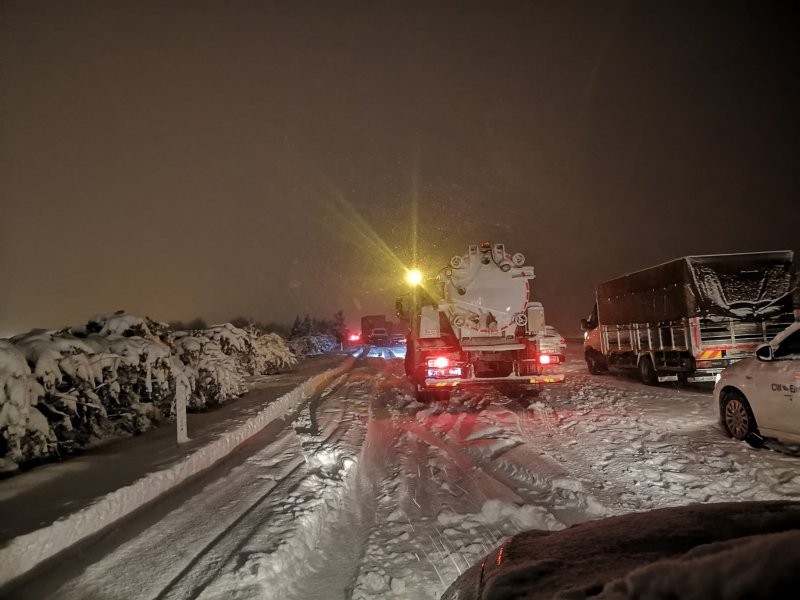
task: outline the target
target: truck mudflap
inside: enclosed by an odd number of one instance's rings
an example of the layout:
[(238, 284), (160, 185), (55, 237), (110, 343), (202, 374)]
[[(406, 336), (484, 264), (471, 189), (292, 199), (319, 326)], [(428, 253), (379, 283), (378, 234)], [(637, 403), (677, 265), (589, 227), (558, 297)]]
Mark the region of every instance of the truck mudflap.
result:
[(523, 384), (534, 385), (560, 383), (565, 382), (565, 374), (544, 374), (542, 375), (534, 375), (503, 377), (443, 378), (425, 378), (423, 386), (429, 389), (454, 388), (467, 387), (474, 384)]

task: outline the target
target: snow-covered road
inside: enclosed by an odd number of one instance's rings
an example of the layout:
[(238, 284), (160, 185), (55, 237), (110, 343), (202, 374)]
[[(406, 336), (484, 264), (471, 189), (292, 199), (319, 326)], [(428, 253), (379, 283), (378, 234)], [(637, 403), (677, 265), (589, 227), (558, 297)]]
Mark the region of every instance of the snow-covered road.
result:
[(217, 466), (203, 479), (120, 527), (120, 535), (107, 535), (88, 550), (15, 592), (15, 597), (51, 596), (62, 599), (185, 598), (255, 598), (318, 599), (437, 598), (458, 575), (505, 536), (529, 528), (555, 529), (602, 516), (696, 502), (800, 497), (800, 458), (728, 440), (717, 426), (710, 392), (686, 387), (649, 388), (629, 379), (589, 375), (578, 356), (570, 355), (566, 384), (546, 390), (528, 406), (490, 390), (457, 396), (446, 406), (422, 406), (413, 401), (402, 375), (402, 361), (365, 357), (284, 425), (264, 432), (247, 445), (245, 457)]

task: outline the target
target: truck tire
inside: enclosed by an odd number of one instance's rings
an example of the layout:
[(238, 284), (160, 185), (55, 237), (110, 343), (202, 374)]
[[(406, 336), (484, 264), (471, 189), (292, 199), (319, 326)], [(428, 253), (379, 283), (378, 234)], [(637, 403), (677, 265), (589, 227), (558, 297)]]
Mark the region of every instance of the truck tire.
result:
[(643, 356), (639, 362), (639, 372), (641, 380), (644, 384), (653, 386), (658, 385), (658, 376), (650, 356)]
[(721, 397), (720, 408), (720, 413), (721, 421), (726, 432), (731, 437), (738, 440), (746, 440), (757, 432), (757, 425), (755, 419), (748, 401), (740, 392), (733, 390), (724, 391)]
[(607, 367), (604, 361), (600, 359), (595, 351), (590, 350), (585, 353), (585, 358), (589, 372), (594, 375), (598, 375), (603, 373), (607, 371)]
[(418, 389), (416, 394), (418, 402), (428, 404), (438, 402), (448, 403), (450, 399), (450, 390), (428, 390)]

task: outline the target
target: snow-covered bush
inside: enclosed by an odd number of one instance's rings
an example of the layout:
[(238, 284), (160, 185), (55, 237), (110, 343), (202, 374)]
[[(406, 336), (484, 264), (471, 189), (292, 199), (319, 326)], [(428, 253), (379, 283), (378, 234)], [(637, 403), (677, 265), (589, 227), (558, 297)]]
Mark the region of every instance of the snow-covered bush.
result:
[(175, 332), (171, 338), (176, 354), (185, 365), (191, 368), (195, 375), (191, 380), (192, 399), (191, 406), (197, 408), (224, 402), (241, 394), (245, 388), (245, 376), (272, 374), (296, 364), (297, 359), (281, 337), (276, 334), (261, 334), (255, 328), (239, 329), (228, 323), (190, 332)]
[(109, 415), (119, 428), (130, 433), (140, 433), (150, 428), (154, 422), (158, 422), (173, 413), (175, 378), (183, 375), (183, 365), (172, 360), (172, 348), (160, 339), (135, 336), (126, 337), (115, 333), (104, 336), (102, 331), (89, 337), (100, 348), (105, 348), (105, 352), (116, 358), (116, 368), (109, 371), (104, 382), (110, 386), (107, 396)]
[(44, 392), (43, 388), (34, 378), (23, 354), (8, 340), (0, 340), (0, 471), (15, 470), (17, 463), (48, 457), (49, 446), (55, 439), (55, 435), (46, 418), (35, 406)]
[(295, 354), (283, 338), (276, 333), (261, 334), (257, 329), (251, 327), (246, 330), (251, 338), (255, 352), (253, 354), (252, 375), (273, 374), (290, 367), (297, 363), (297, 358)]
[[(216, 325), (199, 330), (170, 332), (169, 325), (147, 318), (119, 312), (92, 317), (85, 325), (57, 331), (35, 330), (8, 340), (0, 340), (0, 470), (13, 470), (18, 464), (46, 458), (61, 457), (109, 436), (141, 433), (174, 414), (177, 398), (183, 397), (190, 409), (200, 410), (239, 397), (246, 389), (246, 377), (274, 373), (296, 364), (297, 356), (278, 334), (264, 334), (252, 327), (244, 330), (229, 324)], [(332, 346), (329, 340), (315, 339), (304, 347), (304, 355), (319, 353)]]
[[(219, 404), (236, 397), (245, 391), (244, 376), (245, 374), (241, 359), (242, 355), (237, 344), (232, 344), (230, 340), (216, 328), (191, 332), (175, 332), (171, 338), (177, 355), (182, 363), (187, 367), (190, 390), (190, 408), (199, 409)], [(228, 350), (229, 354), (223, 352), (223, 347)]]
[(57, 439), (55, 450), (58, 454), (67, 453), (84, 446), (95, 436), (101, 436), (107, 419), (106, 411), (95, 390), (103, 381), (102, 365), (105, 358), (102, 353), (96, 357), (92, 346), (68, 331), (53, 331), (35, 330), (14, 338), (10, 341), (24, 356), (43, 392), (39, 398), (36, 408), (44, 414)]
[(335, 336), (326, 334), (311, 334), (313, 335), (302, 336), (294, 338), (289, 342), (291, 347), (295, 354), (302, 357), (319, 355), (324, 354), (338, 348), (339, 344)]

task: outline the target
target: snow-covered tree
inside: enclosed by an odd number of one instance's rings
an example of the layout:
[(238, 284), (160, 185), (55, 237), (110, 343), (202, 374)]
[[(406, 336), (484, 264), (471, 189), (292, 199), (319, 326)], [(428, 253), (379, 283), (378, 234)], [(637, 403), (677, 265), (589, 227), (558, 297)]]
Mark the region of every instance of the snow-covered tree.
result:
[[(335, 346), (335, 340), (329, 336), (305, 336), (296, 342), (299, 354), (276, 333), (264, 333), (251, 324), (244, 330), (229, 323), (209, 327), (198, 320), (186, 326), (204, 325), (200, 328), (174, 331), (165, 323), (119, 311), (113, 314), (94, 316), (84, 325), (58, 331), (35, 330), (8, 340), (0, 340), (0, 470), (13, 470), (18, 464), (72, 453), (109, 436), (140, 433), (175, 414), (176, 398), (184, 398), (188, 407), (198, 410), (233, 399), (246, 391), (247, 377), (274, 373), (294, 366), (300, 356), (319, 354)], [(312, 321), (308, 317), (300, 325), (305, 326)]]
[(55, 440), (55, 435), (46, 418), (36, 407), (44, 392), (33, 376), (24, 355), (10, 341), (0, 339), (0, 471), (11, 471), (17, 468), (18, 463), (34, 460), (48, 456), (50, 447)]

